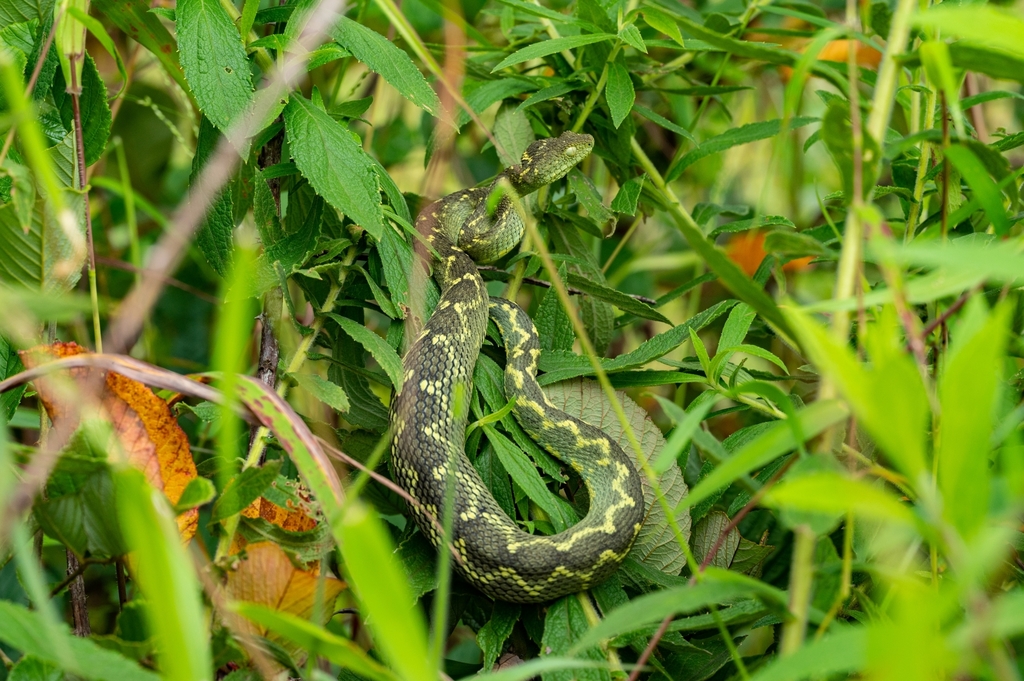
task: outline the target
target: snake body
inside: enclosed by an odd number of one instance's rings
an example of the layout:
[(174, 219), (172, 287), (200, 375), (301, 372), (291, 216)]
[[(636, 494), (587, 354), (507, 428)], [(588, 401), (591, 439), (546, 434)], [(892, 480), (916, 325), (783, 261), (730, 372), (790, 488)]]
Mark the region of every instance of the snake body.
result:
[[(557, 138), (540, 140), (527, 149), (520, 164), (505, 170), (489, 187), (458, 191), (428, 206), (417, 216), (417, 227), (435, 250), (434, 276), (442, 291), (438, 305), (403, 360), (404, 382), (392, 405), (392, 468), (397, 482), (419, 503), (411, 506), (416, 523), (437, 548), (443, 542), (436, 520), (441, 519), (449, 476), (454, 475), (451, 544), (459, 557), (454, 566), (466, 580), (494, 599), (516, 602), (542, 602), (589, 588), (609, 576), (624, 559), (641, 527), (644, 505), (640, 481), (634, 465), (618, 445), (601, 430), (559, 410), (546, 398), (535, 378), (540, 351), (536, 329), (525, 312), (509, 300), (490, 298), (474, 261), (487, 262), (506, 254), (521, 240), (524, 226), (517, 199), (562, 177), (592, 150), (592, 137), (566, 132)], [(512, 413), (535, 441), (577, 471), (589, 490), (590, 513), (576, 525), (551, 537), (525, 533), (499, 506), (464, 451), (474, 366), (484, 339), (489, 314), (499, 328), (506, 350), (505, 397), (516, 400)], [(505, 192), (495, 206), (486, 205), (499, 187)]]

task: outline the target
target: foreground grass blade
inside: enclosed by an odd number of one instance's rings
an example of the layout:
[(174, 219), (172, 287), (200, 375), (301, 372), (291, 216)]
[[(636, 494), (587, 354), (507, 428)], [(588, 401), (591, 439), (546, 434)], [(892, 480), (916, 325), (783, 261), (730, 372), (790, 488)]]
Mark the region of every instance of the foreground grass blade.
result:
[(118, 516), (126, 539), (133, 552), (134, 576), (146, 603), (147, 622), (157, 641), (157, 656), (162, 678), (174, 681), (201, 681), (213, 678), (208, 619), (203, 607), (193, 565), (179, 539), (173, 516), (165, 498), (147, 483), (142, 473), (132, 468), (117, 472), (115, 479)]

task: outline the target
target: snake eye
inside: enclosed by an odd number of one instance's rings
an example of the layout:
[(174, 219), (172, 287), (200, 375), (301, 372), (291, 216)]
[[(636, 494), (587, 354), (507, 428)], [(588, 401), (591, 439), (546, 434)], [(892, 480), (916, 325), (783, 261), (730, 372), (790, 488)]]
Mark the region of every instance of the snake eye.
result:
[(570, 156), (575, 154), (577, 150), (575, 146), (570, 146), (565, 149), (565, 154)]

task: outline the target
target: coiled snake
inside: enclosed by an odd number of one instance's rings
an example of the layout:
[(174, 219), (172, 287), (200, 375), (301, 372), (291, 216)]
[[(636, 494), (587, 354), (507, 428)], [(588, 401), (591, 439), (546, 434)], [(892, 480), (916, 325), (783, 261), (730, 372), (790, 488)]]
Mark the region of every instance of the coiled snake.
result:
[[(557, 409), (545, 396), (535, 378), (540, 351), (536, 329), (526, 313), (511, 301), (489, 297), (474, 260), (489, 263), (510, 251), (522, 238), (524, 226), (517, 199), (565, 176), (593, 148), (593, 137), (567, 132), (557, 138), (538, 140), (526, 150), (519, 165), (506, 169), (489, 187), (457, 191), (426, 207), (417, 217), (417, 229), (427, 237), (436, 253), (433, 274), (442, 291), (438, 305), (404, 359), (404, 383), (392, 406), (392, 468), (397, 482), (419, 503), (412, 508), (419, 527), (436, 547), (442, 542), (435, 519), (441, 519), (448, 476), (454, 474), (451, 544), (461, 557), (455, 566), (467, 581), (495, 599), (517, 602), (542, 602), (589, 588), (609, 576), (624, 559), (641, 527), (644, 505), (640, 480), (632, 462), (617, 444), (602, 431)], [(575, 526), (552, 536), (529, 535), (504, 513), (464, 452), (473, 370), (486, 333), (488, 314), (497, 324), (506, 348), (505, 397), (516, 400), (513, 411), (520, 424), (539, 444), (577, 471), (589, 490), (590, 513)], [(489, 211), (489, 198), (501, 186), (506, 192)]]

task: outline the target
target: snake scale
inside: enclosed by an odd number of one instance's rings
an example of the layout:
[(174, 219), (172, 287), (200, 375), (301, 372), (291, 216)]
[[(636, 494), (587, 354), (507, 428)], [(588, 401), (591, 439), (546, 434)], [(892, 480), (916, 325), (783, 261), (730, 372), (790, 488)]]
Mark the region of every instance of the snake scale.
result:
[[(490, 186), (459, 191), (430, 204), (417, 217), (417, 227), (436, 251), (433, 275), (442, 292), (438, 305), (403, 360), (404, 382), (391, 407), (392, 469), (396, 480), (418, 503), (411, 506), (416, 523), (437, 548), (442, 542), (436, 519), (441, 519), (449, 476), (454, 474), (451, 546), (460, 554), (454, 566), (465, 579), (492, 598), (515, 602), (542, 602), (589, 588), (609, 576), (625, 557), (640, 529), (645, 511), (640, 480), (632, 461), (606, 433), (554, 407), (536, 381), (537, 360), (540, 352), (536, 329), (527, 314), (512, 301), (489, 297), (475, 262), (490, 262), (509, 252), (523, 238), (524, 224), (517, 199), (561, 178), (592, 151), (593, 137), (565, 131), (560, 137), (535, 141), (524, 154), (520, 163), (503, 171)], [(525, 533), (499, 506), (464, 451), (474, 367), (485, 337), (488, 315), (498, 326), (506, 349), (505, 397), (515, 400), (513, 415), (536, 442), (577, 471), (589, 490), (589, 513), (576, 525), (550, 537)]]

